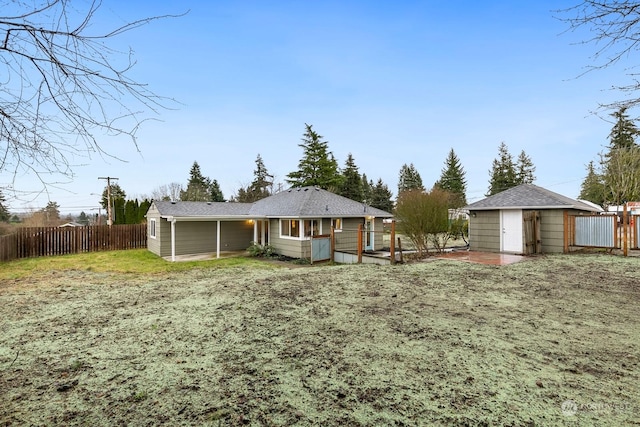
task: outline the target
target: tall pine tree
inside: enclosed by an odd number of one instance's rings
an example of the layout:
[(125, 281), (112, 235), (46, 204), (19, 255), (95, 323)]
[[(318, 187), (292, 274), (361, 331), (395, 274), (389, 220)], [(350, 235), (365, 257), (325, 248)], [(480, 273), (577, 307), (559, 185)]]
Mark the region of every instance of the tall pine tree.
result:
[(516, 167), (516, 185), (525, 184), (532, 184), (535, 180), (535, 167), (530, 157), (522, 150), (517, 160)]
[(210, 198), (209, 183), (207, 178), (203, 176), (199, 164), (195, 160), (190, 170), (190, 175), (186, 190), (180, 191), (180, 201), (211, 201)]
[(608, 148), (611, 150), (622, 148), (631, 148), (636, 146), (636, 138), (640, 133), (633, 120), (630, 119), (626, 107), (619, 107), (621, 108), (610, 115), (615, 118), (616, 121), (609, 136), (610, 143)]
[(341, 188), (339, 194), (352, 200), (359, 201), (359, 202), (363, 201), (363, 196), (362, 179), (354, 159), (351, 153), (349, 153), (342, 174), (343, 175)]
[(587, 175), (581, 185), (581, 190), (579, 195), (579, 199), (586, 200), (604, 207), (606, 202), (605, 197), (605, 187), (602, 175), (597, 172), (593, 161), (590, 161), (587, 167)]
[(453, 148), (452, 147), (445, 161), (445, 166), (442, 170), (440, 179), (433, 186), (447, 192), (450, 194), (450, 208), (459, 208), (467, 204), (466, 195), (466, 190), (467, 186), (464, 169)]
[(400, 194), (405, 191), (414, 190), (425, 191), (421, 177), (412, 162), (410, 165), (404, 164), (401, 168), (399, 173), (398, 188), (398, 197), (400, 197)]
[(387, 212), (392, 212), (394, 205), (392, 198), (392, 193), (389, 189), (387, 185), (379, 178), (376, 184), (373, 188), (371, 198), (370, 206), (383, 210)]
[(298, 170), (288, 174), (286, 181), (293, 187), (316, 186), (333, 192), (337, 192), (341, 186), (342, 180), (339, 171), (338, 164), (333, 155), (329, 150), (327, 141), (323, 141), (323, 137), (317, 133), (312, 129), (312, 125), (305, 124), (305, 132), (302, 139), (303, 143), (298, 145), (303, 149), (303, 156), (298, 165)]
[(498, 152), (498, 157), (493, 160), (491, 171), (489, 171), (490, 175), (489, 190), (486, 196), (490, 196), (506, 190), (517, 185), (515, 164), (506, 144), (502, 142), (499, 147)]

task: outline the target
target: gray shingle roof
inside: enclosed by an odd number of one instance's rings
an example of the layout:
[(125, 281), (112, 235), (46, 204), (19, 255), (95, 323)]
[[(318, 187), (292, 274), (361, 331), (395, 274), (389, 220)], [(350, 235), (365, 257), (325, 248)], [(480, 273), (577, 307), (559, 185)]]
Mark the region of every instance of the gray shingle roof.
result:
[(509, 209), (574, 209), (590, 211), (599, 211), (595, 207), (532, 184), (522, 184), (491, 196), (479, 201), (465, 207), (469, 210), (486, 210)]
[(154, 204), (162, 216), (189, 217), (215, 217), (248, 216), (251, 208), (253, 204), (249, 203), (204, 202), (184, 201), (173, 202), (169, 201), (153, 201)]
[(185, 202), (153, 201), (161, 216), (186, 217), (248, 218), (269, 217), (317, 218), (326, 217), (362, 217), (368, 215), (379, 217), (392, 217), (392, 214), (316, 187), (302, 187), (283, 191), (254, 203), (194, 202)]

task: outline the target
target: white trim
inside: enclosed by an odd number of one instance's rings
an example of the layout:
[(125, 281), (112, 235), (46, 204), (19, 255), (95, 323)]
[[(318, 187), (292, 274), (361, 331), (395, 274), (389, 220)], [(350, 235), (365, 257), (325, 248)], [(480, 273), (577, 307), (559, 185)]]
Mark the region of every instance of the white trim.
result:
[(221, 221), (217, 219), (216, 241), (216, 258), (220, 258), (220, 253), (221, 237), (220, 239)]
[(171, 258), (172, 262), (175, 262), (176, 258), (175, 249), (175, 226), (176, 222), (174, 218), (170, 223), (171, 225)]

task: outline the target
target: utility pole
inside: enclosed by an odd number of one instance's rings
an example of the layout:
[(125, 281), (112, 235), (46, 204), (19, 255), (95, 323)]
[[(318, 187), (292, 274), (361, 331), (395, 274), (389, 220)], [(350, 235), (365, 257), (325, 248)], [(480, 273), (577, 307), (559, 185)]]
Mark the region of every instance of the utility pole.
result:
[(117, 180), (120, 178), (110, 177), (98, 177), (98, 179), (106, 180), (107, 182), (107, 209), (108, 215), (107, 223), (110, 227), (112, 224), (112, 216), (111, 195), (111, 180)]

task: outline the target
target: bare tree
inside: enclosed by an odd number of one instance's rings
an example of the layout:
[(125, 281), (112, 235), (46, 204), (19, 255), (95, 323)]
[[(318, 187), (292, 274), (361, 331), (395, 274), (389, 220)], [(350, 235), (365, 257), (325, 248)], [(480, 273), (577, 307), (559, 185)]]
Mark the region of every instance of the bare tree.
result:
[(16, 175), (25, 173), (35, 174), (46, 189), (52, 176), (73, 177), (74, 162), (93, 153), (111, 157), (98, 140), (104, 135), (128, 137), (137, 149), (136, 132), (141, 124), (155, 115), (172, 101), (152, 93), (145, 84), (132, 80), (127, 74), (135, 64), (132, 50), (122, 52), (108, 46), (108, 42), (124, 33), (169, 15), (146, 18), (127, 23), (103, 32), (95, 33), (91, 24), (96, 20), (101, 4), (99, 0), (87, 3), (87, 10), (78, 10), (78, 3), (67, 0), (38, 0), (31, 2), (0, 0), (0, 100), (0, 172), (13, 177), (12, 182), (7, 184), (15, 191)]
[[(606, 68), (633, 56), (640, 48), (640, 2), (625, 0), (584, 0), (576, 6), (557, 12), (563, 16), (570, 13), (572, 17), (559, 17), (569, 25), (569, 32), (585, 27), (592, 35), (581, 43), (596, 45), (596, 50), (593, 56), (594, 64), (588, 67), (585, 72)], [(629, 74), (633, 81), (630, 85), (615, 87), (621, 91), (632, 94), (628, 99), (611, 104), (603, 105), (607, 108), (618, 108), (622, 106), (630, 107), (640, 104), (640, 96), (632, 95), (640, 90), (640, 82), (637, 72), (633, 71), (637, 65), (631, 63)]]
[(151, 194), (151, 198), (154, 200), (171, 201), (175, 201), (180, 200), (180, 193), (184, 190), (181, 184), (176, 182), (172, 182), (166, 185), (162, 185), (154, 189)]

